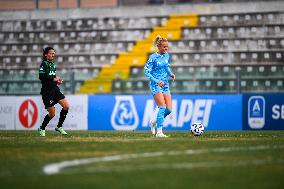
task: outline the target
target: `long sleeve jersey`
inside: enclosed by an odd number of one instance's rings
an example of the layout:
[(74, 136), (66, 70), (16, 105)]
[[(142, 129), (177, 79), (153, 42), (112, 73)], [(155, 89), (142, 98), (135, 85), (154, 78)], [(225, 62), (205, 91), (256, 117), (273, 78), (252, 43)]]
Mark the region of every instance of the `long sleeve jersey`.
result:
[(40, 66), (39, 71), (39, 79), (40, 79), (42, 84), (42, 88), (50, 88), (57, 87), (57, 85), (55, 81), (54, 83), (54, 79), (56, 76), (56, 67), (53, 61), (43, 60)]
[(153, 82), (158, 83), (159, 81), (168, 82), (168, 76), (170, 76), (173, 74), (170, 68), (170, 55), (167, 53), (160, 55), (162, 54), (157, 53), (153, 53), (149, 58), (147, 62), (144, 67), (144, 72), (147, 78), (149, 78), (151, 82)]

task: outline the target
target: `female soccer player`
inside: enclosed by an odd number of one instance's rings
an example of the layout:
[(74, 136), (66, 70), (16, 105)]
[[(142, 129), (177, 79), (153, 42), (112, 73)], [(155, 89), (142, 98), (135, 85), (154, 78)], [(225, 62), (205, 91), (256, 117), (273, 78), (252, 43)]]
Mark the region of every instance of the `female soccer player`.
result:
[[(168, 48), (168, 43), (167, 39), (157, 36), (154, 42), (154, 46), (157, 46), (158, 52), (151, 54), (145, 66), (144, 67), (144, 71), (145, 75), (149, 78), (150, 82), (149, 86), (153, 96), (156, 103), (159, 108), (156, 120), (157, 123), (150, 123), (152, 133), (157, 137), (169, 137), (163, 133), (162, 130), (165, 117), (171, 113), (172, 105), (171, 95), (170, 93), (168, 77), (170, 76), (174, 81), (175, 77), (170, 68), (170, 56), (168, 52), (167, 54)], [(156, 134), (155, 127), (157, 124), (157, 132)]]
[(48, 113), (45, 117), (42, 124), (38, 130), (40, 136), (45, 136), (45, 129), (50, 120), (55, 116), (55, 109), (54, 105), (58, 103), (62, 106), (62, 111), (61, 109), (59, 121), (55, 130), (59, 132), (59, 133), (63, 135), (67, 135), (67, 134), (62, 127), (62, 125), (65, 119), (68, 112), (69, 106), (69, 104), (67, 100), (64, 95), (60, 92), (58, 85), (62, 84), (63, 80), (59, 77), (56, 77), (56, 67), (54, 63), (55, 50), (51, 47), (46, 47), (43, 51), (43, 58), (39, 71), (39, 78), (41, 81), (42, 86), (41, 91), (42, 99), (46, 109), (47, 109)]

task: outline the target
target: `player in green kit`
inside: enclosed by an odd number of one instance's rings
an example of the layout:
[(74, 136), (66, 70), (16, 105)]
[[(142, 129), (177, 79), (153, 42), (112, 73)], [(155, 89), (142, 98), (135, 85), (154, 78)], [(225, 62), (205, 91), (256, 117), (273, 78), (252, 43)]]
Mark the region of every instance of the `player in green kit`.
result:
[(69, 107), (69, 103), (65, 97), (61, 92), (58, 86), (58, 85), (62, 84), (63, 80), (59, 77), (56, 76), (56, 67), (54, 62), (55, 50), (51, 47), (46, 47), (43, 51), (43, 58), (39, 71), (39, 78), (41, 81), (42, 86), (40, 94), (41, 94), (44, 105), (48, 112), (49, 113), (45, 116), (42, 124), (38, 130), (40, 136), (45, 136), (45, 129), (50, 120), (55, 116), (55, 109), (54, 105), (58, 103), (62, 106), (62, 111), (61, 109), (59, 121), (55, 130), (59, 132), (59, 133), (63, 135), (67, 135), (66, 131), (62, 128), (62, 125), (65, 119), (68, 112)]

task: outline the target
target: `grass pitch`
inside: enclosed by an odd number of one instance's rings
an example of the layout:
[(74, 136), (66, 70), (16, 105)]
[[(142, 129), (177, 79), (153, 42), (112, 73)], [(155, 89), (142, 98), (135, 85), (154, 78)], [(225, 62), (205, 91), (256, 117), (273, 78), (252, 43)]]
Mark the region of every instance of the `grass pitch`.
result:
[[(36, 131), (0, 131), (0, 188), (65, 188), (71, 189), (98, 188), (118, 189), (133, 188), (137, 189), (154, 188), (222, 188), (226, 189), (253, 188), (284, 188), (284, 131), (246, 131), (218, 132), (208, 131), (199, 137), (194, 137), (188, 132), (165, 132), (171, 137), (167, 138), (153, 138), (149, 132), (130, 131), (126, 132), (104, 131), (69, 131), (67, 138), (52, 131), (47, 131), (47, 137), (39, 138)], [(44, 172), (46, 167), (51, 167), (54, 172)]]

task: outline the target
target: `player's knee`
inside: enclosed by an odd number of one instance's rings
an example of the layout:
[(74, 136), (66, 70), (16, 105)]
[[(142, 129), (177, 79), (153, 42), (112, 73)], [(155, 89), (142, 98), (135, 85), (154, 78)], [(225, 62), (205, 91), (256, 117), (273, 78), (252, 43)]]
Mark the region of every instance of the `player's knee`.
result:
[(63, 105), (63, 109), (66, 111), (70, 110), (69, 109), (69, 104), (68, 104), (64, 106)]
[(63, 104), (62, 102), (62, 108), (66, 111), (70, 110), (69, 109), (69, 102), (66, 100), (65, 99)]
[(56, 117), (55, 116), (55, 111), (51, 111), (53, 112), (49, 112), (48, 114), (50, 118)]

